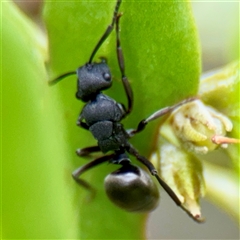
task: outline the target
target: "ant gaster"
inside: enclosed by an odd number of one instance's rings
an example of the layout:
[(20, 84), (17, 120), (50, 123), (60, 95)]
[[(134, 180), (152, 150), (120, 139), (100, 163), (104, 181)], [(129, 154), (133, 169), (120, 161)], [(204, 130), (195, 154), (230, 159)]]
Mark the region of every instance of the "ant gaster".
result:
[[(105, 179), (105, 189), (108, 196), (114, 204), (128, 211), (148, 211), (152, 210), (157, 206), (159, 195), (158, 190), (153, 181), (147, 173), (139, 167), (132, 164), (127, 153), (132, 155), (145, 166), (156, 179), (176, 204), (182, 208), (191, 218), (198, 222), (202, 221), (199, 215), (193, 216), (182, 204), (178, 197), (168, 185), (161, 179), (152, 163), (138, 152), (129, 142), (129, 139), (137, 133), (141, 132), (149, 122), (163, 115), (172, 111), (187, 102), (194, 100), (196, 98), (189, 98), (173, 106), (164, 108), (157, 111), (147, 118), (141, 121), (136, 129), (126, 131), (120, 121), (131, 113), (133, 105), (133, 92), (125, 73), (123, 53), (120, 45), (119, 20), (121, 16), (118, 12), (121, 4), (121, 0), (117, 0), (111, 24), (107, 28), (94, 49), (88, 62), (84, 65), (78, 68), (76, 72), (68, 72), (49, 82), (50, 86), (56, 83), (62, 79), (70, 75), (77, 74), (78, 77), (76, 98), (86, 102), (77, 120), (77, 125), (85, 129), (90, 131), (98, 142), (98, 145), (76, 150), (77, 155), (81, 157), (90, 155), (91, 153), (98, 152), (106, 153), (111, 150), (113, 153), (97, 158), (75, 170), (72, 174), (75, 181), (80, 185), (89, 190), (93, 190), (90, 184), (79, 178), (86, 171), (102, 163), (107, 162), (120, 165), (121, 168), (108, 175)], [(110, 70), (104, 58), (98, 63), (92, 61), (96, 53), (102, 44), (108, 37), (116, 24), (116, 45), (118, 62), (122, 77), (122, 81), (128, 102), (127, 108), (101, 92), (103, 90), (110, 88), (112, 84), (112, 79)]]

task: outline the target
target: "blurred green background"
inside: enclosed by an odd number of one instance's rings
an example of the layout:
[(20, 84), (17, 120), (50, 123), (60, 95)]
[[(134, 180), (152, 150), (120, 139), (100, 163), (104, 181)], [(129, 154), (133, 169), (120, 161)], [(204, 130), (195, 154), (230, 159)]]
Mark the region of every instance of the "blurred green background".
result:
[[(149, 239), (239, 239), (239, 230), (236, 222), (221, 209), (204, 199), (202, 204), (203, 214), (207, 219), (206, 223), (202, 225), (198, 225), (190, 220), (172, 203), (163, 191), (161, 191), (161, 202), (159, 208), (149, 216), (147, 230), (147, 235)], [(233, 2), (193, 2), (192, 5), (198, 28), (202, 47), (202, 62), (204, 71), (226, 64), (238, 58), (239, 28), (238, 24), (239, 12), (239, 3)], [(18, 2), (16, 3), (32, 18), (40, 25), (42, 24), (41, 19), (41, 2)], [(33, 181), (37, 179), (40, 181), (46, 177), (41, 173), (41, 169), (36, 169), (36, 177)], [(30, 129), (34, 129), (38, 126), (29, 126), (28, 131), (29, 137), (34, 137), (34, 132)], [(19, 171), (24, 171), (24, 158), (19, 167)], [(46, 160), (46, 164), (49, 164), (49, 172), (56, 168)], [(71, 190), (73, 184), (70, 184), (69, 189), (66, 189), (70, 197), (73, 190)], [(67, 174), (71, 169), (71, 164), (66, 169), (66, 178), (70, 177)], [(57, 200), (59, 205), (64, 204), (65, 198)], [(72, 151), (72, 149), (61, 149), (60, 156), (63, 151)], [(67, 167), (63, 163), (59, 162), (60, 167)], [(68, 229), (70, 233), (75, 227), (73, 222), (72, 229)], [(64, 225), (64, 221), (68, 222), (71, 218), (63, 220), (62, 224)], [(53, 175), (59, 175), (58, 171), (54, 171)], [(60, 183), (53, 182), (57, 188)], [(61, 135), (58, 141), (64, 141)], [(12, 199), (17, 201), (18, 195), (16, 191), (16, 199)], [(53, 132), (52, 134), (58, 136), (58, 133)], [(22, 149), (22, 151), (29, 151), (29, 149)], [(50, 232), (53, 225), (49, 225)], [(35, 149), (30, 150), (36, 154)], [(19, 187), (22, 187), (21, 182), (19, 182)], [(69, 92), (65, 95), (69, 98)], [(56, 113), (48, 113), (58, 115), (57, 110)], [(45, 145), (49, 145), (46, 143), (38, 143)], [(68, 209), (64, 209), (61, 211), (68, 211)], [(40, 127), (39, 132), (43, 131)], [(57, 121), (58, 116), (54, 119)], [(49, 204), (49, 208), (53, 207)], [(42, 153), (37, 153), (41, 156)], [(77, 198), (72, 201), (77, 201)], [(70, 212), (74, 209), (69, 209)], [(73, 113), (67, 113), (71, 115)], [(18, 121), (16, 124), (20, 124)], [(60, 126), (63, 128), (66, 126)], [(40, 87), (41, 90), (41, 82)]]

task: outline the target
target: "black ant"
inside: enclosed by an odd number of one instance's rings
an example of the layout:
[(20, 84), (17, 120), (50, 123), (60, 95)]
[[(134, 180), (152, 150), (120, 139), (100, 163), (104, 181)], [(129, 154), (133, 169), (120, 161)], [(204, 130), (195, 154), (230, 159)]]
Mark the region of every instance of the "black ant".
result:
[[(132, 165), (127, 153), (135, 156), (137, 160), (144, 164), (176, 204), (182, 208), (191, 218), (198, 222), (202, 221), (199, 215), (193, 216), (182, 204), (178, 197), (168, 185), (161, 179), (152, 163), (138, 152), (129, 142), (128, 140), (136, 134), (142, 131), (149, 122), (171, 112), (178, 107), (196, 98), (189, 98), (175, 105), (158, 110), (146, 119), (139, 122), (137, 129), (126, 131), (120, 121), (131, 113), (133, 105), (133, 92), (125, 73), (123, 52), (120, 45), (119, 22), (121, 16), (118, 12), (121, 4), (121, 0), (117, 0), (111, 24), (107, 28), (95, 47), (88, 62), (84, 65), (78, 68), (76, 72), (68, 72), (49, 82), (50, 86), (70, 75), (77, 74), (78, 77), (76, 98), (81, 100), (86, 103), (79, 116), (77, 122), (78, 126), (90, 131), (98, 142), (98, 145), (76, 150), (77, 155), (81, 157), (90, 155), (91, 153), (98, 152), (105, 153), (112, 150), (114, 153), (97, 158), (75, 170), (72, 174), (75, 181), (80, 185), (89, 190), (93, 190), (90, 184), (79, 178), (86, 171), (104, 162), (121, 165), (121, 168), (110, 174), (105, 179), (105, 187), (108, 197), (117, 205), (128, 211), (149, 211), (154, 209), (158, 202), (158, 191), (149, 175), (139, 167)], [(92, 61), (97, 51), (113, 30), (116, 23), (116, 42), (118, 62), (122, 77), (122, 81), (128, 102), (127, 108), (101, 92), (103, 90), (110, 88), (112, 84), (112, 79), (110, 70), (104, 58), (98, 63)]]

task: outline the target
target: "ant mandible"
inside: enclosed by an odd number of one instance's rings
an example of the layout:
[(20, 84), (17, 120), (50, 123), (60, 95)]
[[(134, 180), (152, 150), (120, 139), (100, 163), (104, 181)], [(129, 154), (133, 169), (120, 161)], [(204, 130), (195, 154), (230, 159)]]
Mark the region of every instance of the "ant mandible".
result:
[[(93, 190), (90, 184), (79, 178), (86, 171), (104, 162), (121, 165), (121, 168), (110, 174), (105, 179), (105, 189), (107, 194), (111, 201), (120, 207), (128, 211), (149, 211), (154, 209), (158, 203), (158, 191), (152, 180), (148, 174), (140, 168), (132, 164), (127, 154), (128, 153), (132, 155), (145, 166), (156, 179), (176, 204), (182, 208), (191, 218), (198, 222), (202, 221), (199, 215), (194, 216), (184, 207), (179, 199), (172, 189), (161, 179), (152, 163), (146, 158), (140, 155), (138, 151), (127, 141), (136, 134), (142, 131), (149, 122), (171, 112), (178, 107), (196, 98), (189, 98), (175, 105), (161, 109), (155, 112), (147, 118), (141, 121), (136, 129), (132, 130), (125, 130), (120, 121), (131, 113), (133, 105), (133, 93), (128, 79), (125, 74), (124, 59), (120, 42), (119, 25), (119, 21), (122, 14), (118, 13), (121, 4), (121, 0), (117, 0), (111, 24), (107, 28), (95, 47), (88, 62), (84, 65), (78, 68), (76, 72), (69, 72), (64, 74), (49, 82), (51, 86), (66, 77), (75, 74), (78, 76), (76, 98), (81, 100), (86, 103), (79, 116), (77, 122), (78, 126), (90, 131), (98, 142), (98, 145), (76, 150), (77, 155), (81, 157), (87, 156), (95, 152), (106, 153), (111, 150), (114, 153), (97, 158), (75, 170), (72, 174), (75, 181), (80, 185), (89, 190)], [(116, 45), (118, 62), (122, 77), (121, 77), (128, 102), (127, 108), (101, 92), (103, 90), (110, 88), (112, 84), (112, 79), (109, 67), (103, 58), (100, 63), (92, 62), (96, 53), (103, 43), (108, 37), (114, 28), (116, 24)]]

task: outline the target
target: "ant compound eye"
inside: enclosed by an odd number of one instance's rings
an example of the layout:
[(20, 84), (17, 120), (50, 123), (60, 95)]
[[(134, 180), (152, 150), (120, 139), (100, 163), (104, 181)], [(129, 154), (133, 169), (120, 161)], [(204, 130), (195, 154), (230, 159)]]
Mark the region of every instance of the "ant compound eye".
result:
[(103, 78), (107, 81), (111, 81), (111, 75), (108, 73), (103, 73)]
[(110, 174), (105, 178), (105, 188), (107, 195), (112, 202), (119, 207), (127, 211), (134, 212), (146, 212), (154, 210), (157, 207), (159, 198), (159, 192), (155, 184), (152, 180), (148, 173), (141, 169), (137, 167), (130, 164), (126, 164), (121, 168)]

